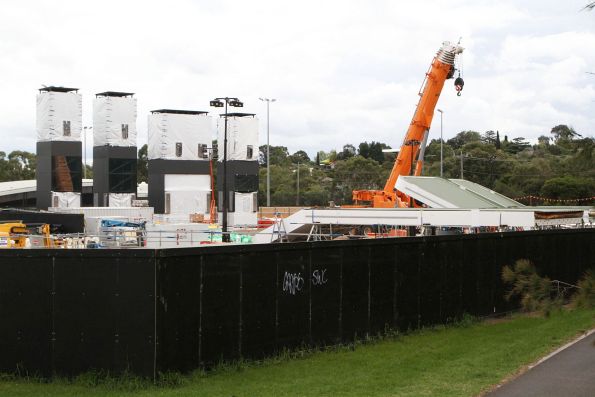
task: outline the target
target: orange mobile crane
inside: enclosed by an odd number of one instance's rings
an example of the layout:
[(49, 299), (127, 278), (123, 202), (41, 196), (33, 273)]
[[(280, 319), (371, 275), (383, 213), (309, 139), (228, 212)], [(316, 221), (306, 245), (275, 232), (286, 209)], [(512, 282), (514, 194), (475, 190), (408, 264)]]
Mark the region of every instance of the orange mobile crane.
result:
[[(446, 80), (452, 78), (455, 72), (455, 57), (464, 50), (458, 44), (454, 45), (449, 42), (445, 42), (435, 56), (422, 84), (419, 94), (420, 98), (412, 120), (394, 164), (393, 168), (383, 190), (356, 190), (351, 194), (355, 206), (359, 206), (379, 208), (409, 207), (411, 203), (409, 197), (395, 189), (398, 177), (402, 175), (421, 175), (423, 163), (423, 155), (429, 130), (437, 102)], [(459, 75), (455, 81), (455, 88), (459, 97), (464, 84), (463, 80)], [(416, 165), (413, 173), (414, 161)]]

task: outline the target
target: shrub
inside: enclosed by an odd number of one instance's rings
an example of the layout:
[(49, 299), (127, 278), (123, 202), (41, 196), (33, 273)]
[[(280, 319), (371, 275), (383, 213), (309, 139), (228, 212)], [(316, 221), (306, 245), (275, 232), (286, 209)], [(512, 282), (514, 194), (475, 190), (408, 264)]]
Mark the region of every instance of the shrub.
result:
[(575, 307), (586, 308), (595, 308), (595, 269), (590, 269), (585, 273), (583, 277), (578, 283), (578, 289), (573, 298), (573, 303)]
[(520, 259), (515, 262), (513, 266), (505, 266), (502, 271), (502, 279), (504, 283), (510, 285), (510, 289), (504, 297), (508, 300), (519, 297), (522, 310), (529, 312), (534, 311), (542, 311), (547, 315), (551, 309), (561, 306), (561, 300), (558, 296), (552, 299), (552, 285), (551, 280), (547, 277), (541, 277), (538, 273), (533, 263), (526, 259)]

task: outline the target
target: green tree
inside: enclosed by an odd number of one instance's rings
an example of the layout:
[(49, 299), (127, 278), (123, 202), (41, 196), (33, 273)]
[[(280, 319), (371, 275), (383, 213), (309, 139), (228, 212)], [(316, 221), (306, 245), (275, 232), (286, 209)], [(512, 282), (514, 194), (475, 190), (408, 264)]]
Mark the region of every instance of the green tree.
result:
[(298, 163), (305, 164), (310, 163), (311, 161), (308, 155), (305, 151), (301, 150), (297, 151), (289, 157), (290, 162), (294, 164)]
[(481, 136), (478, 132), (474, 131), (462, 131), (452, 138), (445, 142), (454, 149), (461, 149), (464, 145), (468, 143), (481, 141)]
[(387, 174), (377, 161), (359, 156), (355, 156), (344, 161), (339, 161), (335, 164), (335, 168), (331, 173), (333, 181), (331, 192), (331, 200), (338, 204), (348, 204), (352, 202), (352, 190), (382, 189), (387, 178)]
[(351, 144), (347, 144), (343, 146), (343, 150), (339, 153), (337, 155), (337, 159), (340, 160), (345, 160), (349, 158), (354, 157), (357, 153), (357, 149)]
[(368, 159), (372, 159), (380, 163), (385, 162), (385, 157), (382, 151), (384, 149), (390, 149), (390, 146), (380, 142), (373, 141), (369, 143), (367, 142), (363, 142), (359, 144), (358, 153), (361, 156)]
[(489, 130), (485, 132), (484, 133), (481, 139), (482, 141), (483, 142), (487, 144), (493, 144), (495, 145), (496, 140), (496, 136), (497, 134), (493, 130)]
[(560, 143), (560, 141), (569, 141), (581, 136), (581, 135), (576, 132), (573, 128), (566, 125), (557, 125), (551, 129), (550, 133), (554, 136), (554, 140), (556, 143)]
[(583, 198), (595, 196), (595, 183), (592, 178), (586, 178), (567, 175), (566, 176), (558, 177), (547, 180), (544, 184), (541, 191), (541, 195), (548, 198), (561, 199)]
[[(289, 158), (290, 155), (287, 147), (281, 146), (274, 146), (270, 145), (270, 165), (289, 165), (291, 162)], [(263, 145), (258, 148), (261, 154), (260, 163), (262, 165), (266, 165), (267, 161), (266, 157), (267, 149), (267, 145)]]
[(36, 164), (36, 154), (25, 151), (16, 150), (12, 152), (7, 156), (5, 152), (0, 152), (0, 181), (26, 180), (35, 178)]

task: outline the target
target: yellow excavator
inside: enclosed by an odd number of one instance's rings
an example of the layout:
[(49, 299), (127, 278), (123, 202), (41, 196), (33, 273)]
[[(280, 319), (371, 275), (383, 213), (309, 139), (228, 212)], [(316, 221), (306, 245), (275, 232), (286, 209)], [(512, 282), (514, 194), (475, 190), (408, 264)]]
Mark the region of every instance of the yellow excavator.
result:
[[(0, 249), (27, 248), (28, 246), (49, 248), (54, 246), (50, 233), (50, 224), (28, 225), (20, 221), (7, 221), (0, 223)], [(29, 246), (27, 243), (29, 240)]]
[[(463, 48), (457, 44), (445, 42), (435, 56), (427, 73), (419, 93), (420, 99), (400, 150), (395, 161), (393, 168), (383, 190), (353, 190), (352, 197), (355, 207), (366, 207), (383, 208), (408, 207), (412, 204), (410, 198), (401, 192), (397, 191), (395, 187), (398, 177), (402, 175), (421, 175), (423, 163), (423, 154), (436, 105), (446, 80), (454, 77), (455, 71), (455, 58), (463, 52)], [(453, 83), (459, 97), (465, 83), (460, 74)]]

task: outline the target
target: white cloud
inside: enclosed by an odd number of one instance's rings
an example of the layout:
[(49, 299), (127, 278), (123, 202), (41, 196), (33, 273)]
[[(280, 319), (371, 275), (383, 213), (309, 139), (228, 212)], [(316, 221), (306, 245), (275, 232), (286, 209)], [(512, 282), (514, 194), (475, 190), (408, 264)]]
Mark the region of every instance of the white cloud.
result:
[(399, 146), (419, 98), (416, 94), (431, 60), (443, 40), (458, 40), (462, 35), (466, 49), (463, 60), (466, 84), (462, 97), (456, 97), (451, 82), (447, 82), (438, 106), (444, 110), (444, 134), (449, 137), (462, 130), (499, 130), (503, 134), (536, 138), (558, 123), (568, 123), (583, 134), (593, 134), (595, 89), (595, 77), (584, 72), (595, 71), (595, 13), (578, 12), (584, 1), (472, 1), (468, 0), (403, 2), (387, 1), (313, 1), (289, 2), (264, 0), (242, 1), (210, 1), (142, 2), (106, 0), (95, 4), (71, 0), (55, 2), (34, 1), (5, 3), (0, 18), (0, 75), (2, 90), (0, 127), (1, 151), (21, 148), (35, 150), (35, 93), (42, 83), (79, 87), (84, 96), (85, 124), (91, 124), (91, 102), (94, 93), (107, 90), (135, 91), (139, 101), (139, 127), (141, 143), (146, 140), (146, 116), (152, 108), (176, 108), (208, 110), (208, 101), (215, 96), (234, 95), (245, 101), (245, 111), (256, 113), (261, 117), (261, 142), (266, 142), (264, 105), (256, 98), (263, 96), (279, 98), (271, 107), (271, 144), (288, 146), (292, 152), (302, 148), (313, 154), (316, 150), (340, 149), (343, 144), (374, 140)]

